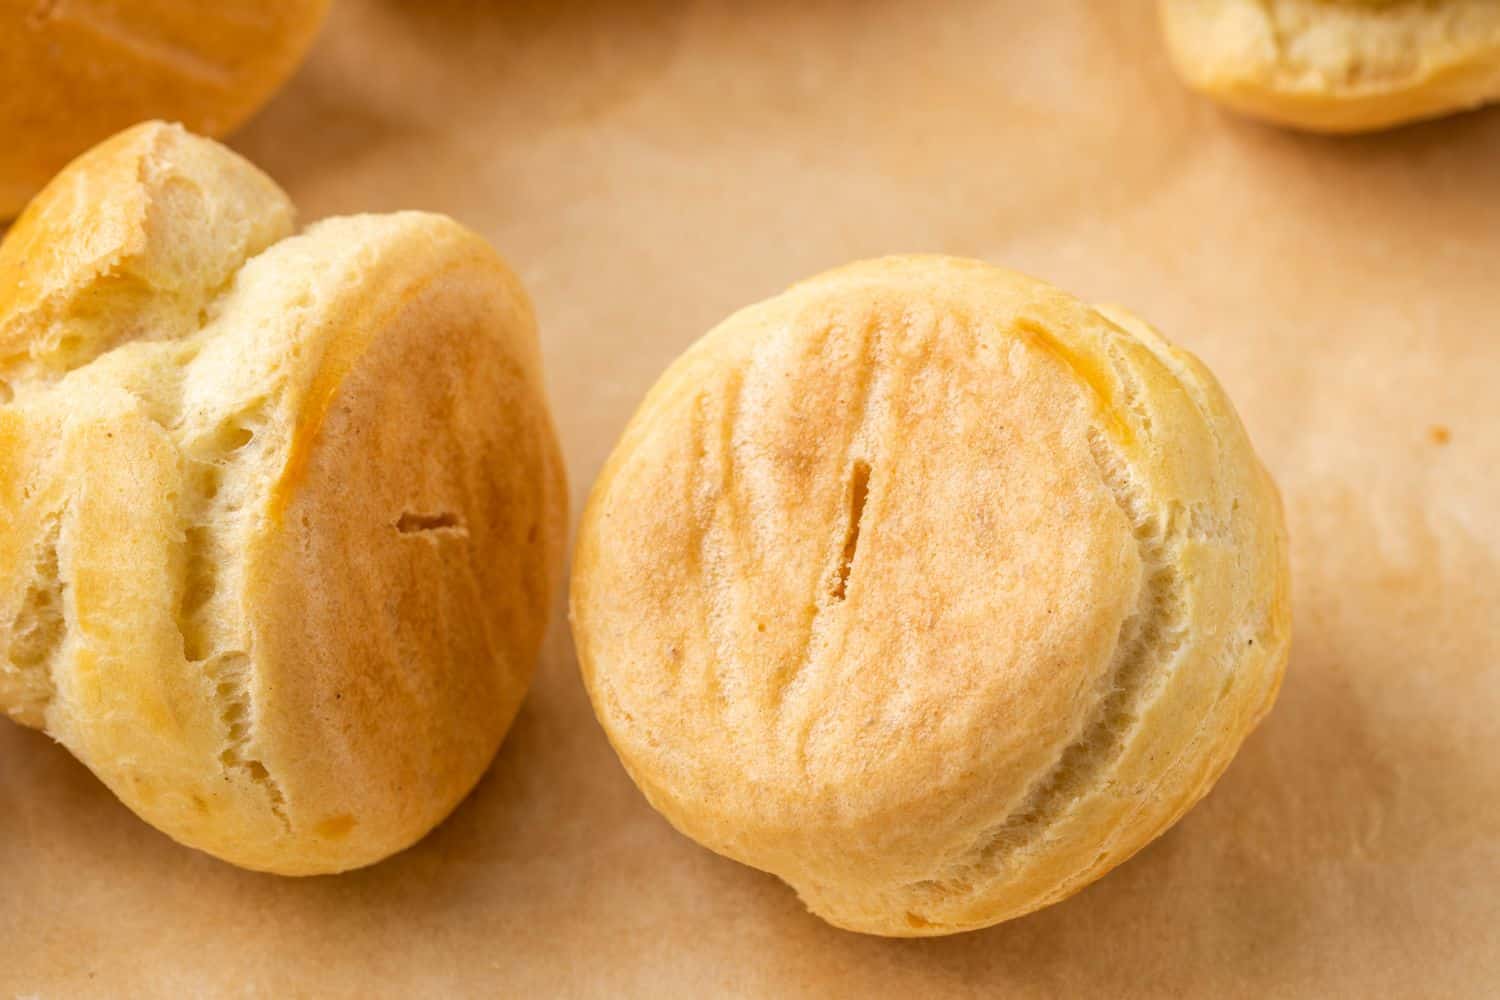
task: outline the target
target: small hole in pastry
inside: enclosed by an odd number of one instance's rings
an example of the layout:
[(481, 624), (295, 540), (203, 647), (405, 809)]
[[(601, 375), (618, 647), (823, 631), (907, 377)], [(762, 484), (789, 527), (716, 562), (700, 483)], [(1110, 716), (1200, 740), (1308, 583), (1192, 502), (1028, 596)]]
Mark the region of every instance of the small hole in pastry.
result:
[(230, 424), (222, 427), (218, 430), (216, 444), (221, 452), (228, 453), (237, 451), (245, 447), (253, 440), (255, 435), (253, 430), (242, 425)]
[(449, 512), (442, 512), (435, 514), (423, 514), (405, 511), (396, 522), (397, 531), (402, 534), (409, 534), (446, 531), (464, 534), (465, 530), (456, 514)]

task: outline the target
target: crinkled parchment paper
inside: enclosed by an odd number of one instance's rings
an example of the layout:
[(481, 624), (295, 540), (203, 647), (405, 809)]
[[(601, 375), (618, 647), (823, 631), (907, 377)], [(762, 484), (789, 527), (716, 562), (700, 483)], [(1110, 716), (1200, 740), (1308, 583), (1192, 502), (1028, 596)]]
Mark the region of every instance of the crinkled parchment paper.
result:
[(722, 316), (822, 268), (889, 251), (936, 251), (981, 257), (1044, 277), (1092, 301), (1124, 303), (1204, 358), (1228, 387), (1286, 498), (1294, 545), (1296, 642), (1280, 703), (1206, 801), (1139, 857), (1064, 904), (985, 932), (929, 941), (888, 941), (840, 932), (810, 917), (777, 880), (716, 857), (675, 834), (631, 786), (595, 724), (577, 674), (560, 599), (535, 689), (488, 777), (447, 823), (414, 849), (366, 872), (296, 882), (239, 871), (177, 846), (138, 820), (47, 738), (0, 722), (0, 995), (1043, 997), (1494, 996), (1500, 973), (1500, 110), (1356, 140), (1311, 139), (1236, 120), (1180, 89), (1166, 65), (1149, 2), (990, 0), (342, 0), (304, 71), (234, 142), (291, 190), (306, 218), (417, 207), (451, 213), (492, 240), (522, 274), (538, 302), (550, 387), (578, 506), (626, 418), (663, 366)]

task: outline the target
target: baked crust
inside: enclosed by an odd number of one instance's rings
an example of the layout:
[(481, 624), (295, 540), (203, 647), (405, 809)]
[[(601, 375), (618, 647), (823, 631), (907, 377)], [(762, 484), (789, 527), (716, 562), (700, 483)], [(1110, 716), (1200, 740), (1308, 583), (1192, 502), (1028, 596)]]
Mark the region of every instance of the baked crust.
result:
[(1160, 11), (1170, 54), (1187, 84), (1239, 111), (1269, 121), (1311, 131), (1338, 133), (1370, 131), (1472, 108), (1500, 98), (1500, 4), (1484, 0), (1161, 0)]
[(291, 875), (339, 871), (374, 862), (420, 839), (464, 797), (488, 765), (526, 692), (560, 570), (566, 503), (562, 464), (545, 402), (532, 308), (515, 276), (480, 238), (445, 217), (413, 213), (325, 220), (294, 236), (291, 204), (266, 176), (224, 147), (155, 122), (132, 129), (79, 158), (32, 203), (0, 249), (0, 639), (0, 710), (59, 739), (142, 817), (178, 840), (243, 866)]
[(1275, 698), (1290, 635), (1285, 531), (1278, 496), (1224, 394), (1201, 364), (1119, 310), (1094, 310), (1047, 285), (988, 265), (936, 256), (862, 262), (815, 278), (726, 320), (673, 364), (647, 396), (599, 477), (582, 520), (571, 585), (572, 620), (584, 679), (611, 744), (648, 799), (682, 832), (719, 853), (782, 877), (816, 914), (843, 928), (894, 936), (936, 935), (994, 924), (1064, 898), (1134, 854), (1204, 795)]
[(218, 137), (229, 132), (261, 106), (292, 73), (310, 45), (327, 10), (328, 0), (222, 0), (209, 4), (182, 3), (178, 0), (0, 0), (0, 137), (0, 220), (13, 217), (32, 196), (71, 160), (104, 139), (145, 119), (163, 118), (181, 122), (194, 131)]

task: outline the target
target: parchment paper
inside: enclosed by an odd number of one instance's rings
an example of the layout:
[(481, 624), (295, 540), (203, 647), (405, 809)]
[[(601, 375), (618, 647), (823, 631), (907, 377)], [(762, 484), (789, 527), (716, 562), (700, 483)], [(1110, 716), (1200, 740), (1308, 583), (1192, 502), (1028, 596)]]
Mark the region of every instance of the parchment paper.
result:
[(413, 207), (447, 211), (488, 236), (516, 266), (538, 301), (554, 407), (569, 460), (575, 511), (629, 413), (666, 363), (725, 314), (830, 265), (892, 251), (939, 251), (987, 258), (1046, 278), (1093, 301), (1125, 303), (1205, 359), (1226, 384), (1285, 494), (1294, 544), (1296, 645), (1280, 703), (1206, 802), (1139, 857), (1070, 901), (990, 931), (913, 943), (856, 936), (822, 925), (777, 880), (699, 850), (651, 812), (608, 750), (580, 686), (560, 598), (535, 689), (490, 774), (451, 820), (416, 848), (368, 871), (300, 882), (242, 872), (177, 846), (130, 815), (87, 771), (44, 737), (0, 722), (0, 995), (1031, 997), (1496, 996), (1500, 974), (1500, 112), (1478, 113), (1367, 140), (1298, 137), (1233, 119), (1182, 90), (1166, 67), (1149, 2), (990, 0), (342, 0), (307, 67), (234, 144), (279, 178), (311, 218)]

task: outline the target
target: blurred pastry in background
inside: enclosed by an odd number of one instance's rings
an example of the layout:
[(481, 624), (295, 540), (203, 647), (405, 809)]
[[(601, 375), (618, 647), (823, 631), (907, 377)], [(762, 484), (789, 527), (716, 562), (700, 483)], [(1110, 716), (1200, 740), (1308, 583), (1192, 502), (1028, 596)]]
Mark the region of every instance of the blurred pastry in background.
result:
[(180, 121), (192, 131), (218, 137), (236, 128), (271, 97), (299, 65), (327, 11), (328, 0), (224, 0), (212, 3), (186, 3), (179, 0), (0, 0), (0, 222), (15, 216), (29, 199), (74, 157), (121, 130), (149, 118)]
[(1161, 0), (1160, 13), (1170, 55), (1187, 84), (1237, 111), (1271, 122), (1313, 132), (1346, 133), (1370, 131), (1469, 109), (1500, 98), (1500, 3), (1495, 0)]

